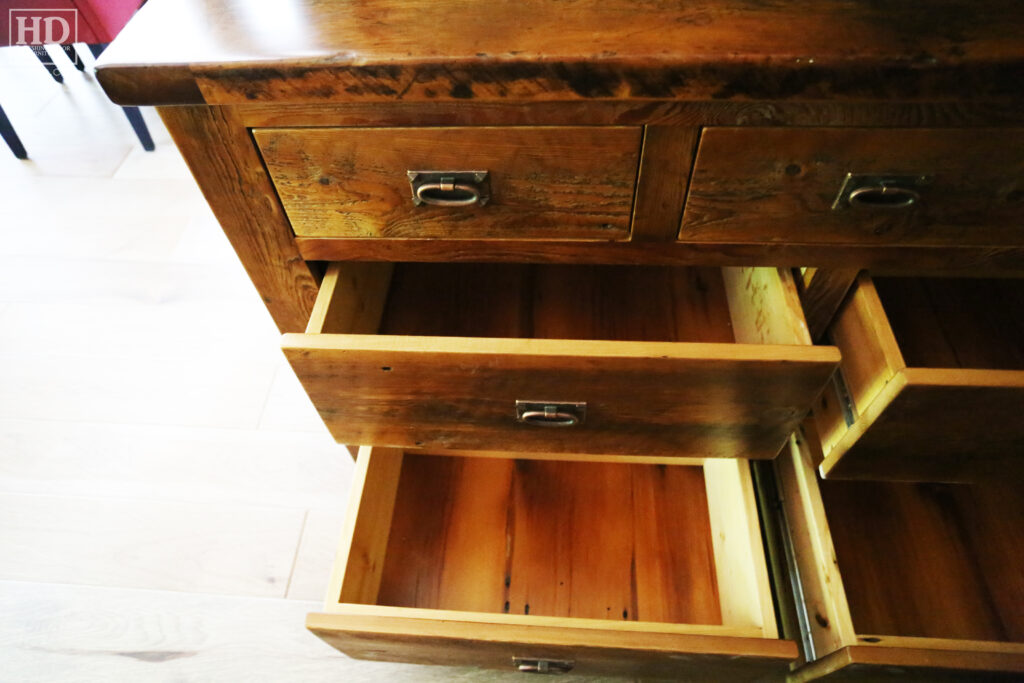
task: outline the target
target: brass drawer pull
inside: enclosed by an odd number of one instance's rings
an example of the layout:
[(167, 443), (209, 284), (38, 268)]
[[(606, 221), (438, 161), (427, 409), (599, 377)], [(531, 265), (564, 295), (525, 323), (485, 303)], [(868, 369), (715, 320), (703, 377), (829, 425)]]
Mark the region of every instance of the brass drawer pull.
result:
[(570, 672), (574, 665), (574, 661), (570, 660), (553, 660), (513, 657), (513, 665), (519, 672), (549, 674), (562, 674)]
[(535, 401), (526, 401), (516, 400), (517, 422), (546, 427), (570, 427), (578, 425), (584, 421), (586, 413), (586, 402), (566, 403)]
[(912, 189), (880, 185), (880, 186), (858, 188), (849, 194), (848, 201), (851, 205), (875, 208), (897, 209), (910, 207), (920, 200), (920, 194)]
[(908, 209), (921, 202), (920, 188), (931, 183), (933, 177), (926, 175), (887, 174), (854, 174), (848, 173), (832, 205), (832, 210), (842, 210), (850, 207), (870, 209)]
[(413, 203), (418, 206), (427, 205), (446, 207), (456, 207), (486, 204), (489, 199), (489, 173), (485, 171), (406, 171), (411, 185)]

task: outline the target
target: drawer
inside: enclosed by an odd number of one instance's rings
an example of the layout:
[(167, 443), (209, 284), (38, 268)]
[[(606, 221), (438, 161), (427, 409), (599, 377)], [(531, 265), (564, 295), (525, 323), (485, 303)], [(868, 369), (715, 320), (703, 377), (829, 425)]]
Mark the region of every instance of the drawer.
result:
[[(710, 128), (702, 134), (678, 239), (699, 242), (748, 242), (769, 243), (945, 246), (1024, 245), (1024, 129), (832, 129)], [(839, 193), (851, 175), (842, 198)], [(884, 194), (876, 188), (888, 186)]]
[(819, 480), (808, 448), (813, 442), (800, 440), (774, 461), (801, 589), (797, 596), (807, 628), (804, 649), (809, 664), (796, 672), (793, 682), (826, 678), (857, 680), (993, 680), (1000, 674), (1010, 681), (1024, 677), (1024, 506), (1024, 486), (1019, 479), (985, 485)]
[[(545, 238), (614, 240), (628, 238), (641, 142), (641, 127), (445, 127), (437, 128), (334, 128), (254, 129), (253, 134), (296, 235), (302, 237), (541, 239)], [(419, 175), (414, 182), (427, 181), (439, 187), (420, 190), (425, 202), (415, 202), (409, 172), (439, 172), (433, 176)], [(441, 189), (440, 178), (452, 177), (452, 189)], [(432, 202), (468, 201), (469, 205), (443, 206)], [(472, 172), (487, 173), (482, 180)]]
[(363, 447), (359, 454), (347, 519), (323, 612), (309, 615), (306, 626), (334, 647), (356, 658), (438, 664), (460, 664), (507, 670), (547, 661), (549, 671), (702, 680), (759, 680), (773, 671), (781, 677), (798, 654), (795, 642), (779, 639), (748, 462), (736, 460), (674, 461), (663, 458), (524, 459), (505, 454), (483, 457)]
[(473, 450), (773, 458), (831, 376), (840, 358), (837, 349), (811, 346), (789, 270), (498, 264), (409, 264), (341, 263), (330, 265), (305, 334), (286, 334), (282, 348), (334, 438), (340, 443)]
[(814, 407), (822, 446), (821, 470), (827, 478), (868, 478), (937, 481), (979, 480), (1024, 474), (1024, 339), (1024, 279), (874, 278), (862, 273), (832, 322), (829, 338), (843, 354), (840, 371)]

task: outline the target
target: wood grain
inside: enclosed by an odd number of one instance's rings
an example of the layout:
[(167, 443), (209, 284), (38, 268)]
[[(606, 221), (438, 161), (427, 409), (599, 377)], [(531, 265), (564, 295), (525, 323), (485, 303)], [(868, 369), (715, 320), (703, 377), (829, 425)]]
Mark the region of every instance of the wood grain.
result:
[[(485, 127), (441, 128), (363, 128), (257, 129), (253, 132), (296, 234), (302, 237), (470, 238), (513, 239), (570, 238), (622, 239), (628, 236), (642, 131), (635, 127)], [(448, 170), (489, 171), (491, 199), (485, 204), (465, 207), (416, 206), (412, 201), (407, 171), (443, 171)]]
[(854, 625), (858, 633), (970, 640), (1019, 642), (1024, 640), (1024, 583), (1019, 570), (1024, 564), (1024, 510), (1020, 486), (1011, 483), (985, 486), (824, 481), (821, 489)]
[[(732, 344), (721, 290), (707, 274), (641, 269), (610, 269), (599, 277), (587, 269), (539, 269), (541, 283), (550, 272), (552, 287), (522, 288), (527, 268), (455, 267), (461, 279), (431, 275), (437, 268), (398, 268), (393, 279), (398, 295), (384, 315), (381, 335), (290, 335), (285, 337), (285, 352), (332, 433), (343, 443), (371, 443), (442, 448), (578, 451), (579, 439), (586, 438), (589, 452), (716, 457), (773, 457), (831, 372), (838, 357), (834, 349), (792, 345)], [(514, 400), (588, 401), (588, 420), (576, 430), (549, 430), (514, 422)]]
[[(913, 9), (857, 3), (828, 4), (799, 0), (780, 6), (736, 0), (694, 3), (644, 1), (600, 3), (578, 0), (556, 6), (536, 0), (469, 6), (447, 2), (332, 3), (315, 0), (295, 0), (256, 11), (236, 0), (189, 0), (184, 4), (167, 0), (148, 4), (119, 36), (100, 64), (100, 78), (116, 101), (148, 104), (173, 100), (195, 102), (197, 88), (208, 103), (430, 100), (702, 99), (897, 100), (1013, 98), (1024, 60), (1018, 41), (1024, 18), (1018, 5), (993, 0), (980, 7), (950, 0), (936, 4), (925, 18)], [(169, 38), (172, 34), (195, 36), (185, 43)]]
[(227, 236), (280, 330), (284, 332), (304, 330), (315, 300), (318, 284), (310, 268), (299, 254), (294, 243), (294, 236), (248, 132), (232, 108), (190, 106), (161, 108), (161, 116)]
[(816, 341), (822, 338), (856, 280), (859, 271), (855, 269), (840, 269), (808, 268), (799, 279), (801, 303), (812, 339)]
[[(880, 245), (993, 245), (1020, 246), (1023, 240), (1019, 226), (1024, 214), (1021, 189), (1017, 180), (1024, 172), (1024, 129), (922, 130), (711, 128), (702, 134), (679, 238), (691, 241), (732, 242), (748, 241)], [(932, 183), (918, 189), (922, 199), (912, 208), (883, 210), (848, 206), (833, 211), (832, 205), (848, 173), (932, 175)]]
[(677, 232), (700, 131), (697, 127), (655, 126), (646, 126), (644, 130), (643, 149), (641, 157), (632, 227), (632, 240), (637, 241), (671, 241)]
[(794, 642), (773, 639), (712, 635), (638, 632), (633, 630), (597, 629), (583, 626), (491, 623), (444, 618), (445, 612), (438, 612), (433, 619), (390, 616), (365, 615), (354, 612), (346, 614), (309, 614), (306, 627), (331, 645), (354, 657), (431, 664), (467, 664), (493, 670), (511, 670), (511, 657), (520, 656), (568, 660), (574, 663), (572, 673), (582, 676), (607, 675), (625, 677), (667, 678), (679, 681), (701, 681), (710, 676), (724, 680), (753, 681), (783, 674), (797, 651)]
[(866, 268), (901, 273), (911, 270), (930, 273), (969, 274), (1003, 272), (1018, 273), (1024, 271), (1024, 247), (964, 246), (935, 247), (896, 245), (882, 246), (752, 242), (729, 243), (695, 242), (613, 242), (594, 240), (552, 240), (534, 241), (467, 239), (383, 239), (375, 238), (295, 238), (302, 257), (308, 260), (337, 261), (345, 260), (447, 262), (508, 262), (755, 266), (800, 267), (812, 262), (821, 267), (844, 268)]
[(1011, 682), (1019, 679), (1024, 667), (1024, 658), (1003, 652), (971, 651), (966, 657), (963, 652), (938, 650), (911, 646), (895, 648), (853, 645), (846, 647), (801, 668), (790, 674), (787, 680), (797, 683), (827, 679), (831, 681), (862, 681), (868, 679), (875, 681), (904, 681), (916, 683), (951, 682), (969, 683), (977, 680)]
[(669, 467), (600, 463), (501, 460), (406, 454), (377, 603), (394, 606), (584, 618), (700, 624), (722, 624), (703, 477), (700, 467)]

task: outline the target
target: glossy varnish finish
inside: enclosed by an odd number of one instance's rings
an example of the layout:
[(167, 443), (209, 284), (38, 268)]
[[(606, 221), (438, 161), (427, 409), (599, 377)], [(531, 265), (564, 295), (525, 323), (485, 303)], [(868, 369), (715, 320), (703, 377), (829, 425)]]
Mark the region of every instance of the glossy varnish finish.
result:
[[(835, 349), (772, 340), (773, 330), (805, 329), (792, 280), (769, 268), (759, 277), (747, 270), (727, 271), (724, 293), (721, 271), (710, 269), (402, 264), (395, 269), (390, 290), (377, 294), (385, 299), (379, 335), (353, 334), (326, 321), (321, 331), (284, 337), (286, 355), (335, 438), (344, 444), (364, 442), (442, 448), (578, 452), (582, 442), (590, 452), (727, 457), (772, 458), (826, 381), (838, 359)], [(587, 402), (587, 420), (574, 428), (552, 429), (515, 422), (516, 400)], [(348, 276), (348, 263), (330, 269), (322, 296), (329, 297)], [(731, 343), (730, 326), (741, 332), (742, 343)]]
[[(563, 238), (624, 239), (629, 233), (641, 138), (640, 127), (468, 127), (460, 128), (371, 128), (255, 129), (254, 135), (296, 234), (304, 237), (477, 238), (521, 239), (555, 237)], [(488, 171), (489, 201), (460, 208), (413, 204), (407, 171), (461, 171)]]
[[(269, 4), (227, 0), (165, 0), (148, 3), (107, 54), (99, 77), (117, 101), (152, 104), (183, 100), (229, 103), (252, 101), (323, 102), (339, 99), (382, 101), (446, 99), (503, 100), (605, 98), (740, 99), (940, 99), (952, 97), (1015, 97), (1024, 57), (1018, 38), (1024, 27), (1024, 14), (1017, 3), (991, 0), (980, 5), (946, 0), (931, 2), (927, 10), (874, 3), (797, 0), (780, 5), (743, 0), (592, 2), (582, 0), (553, 4), (539, 0), (479, 3), (298, 0)], [(139, 64), (151, 65), (143, 75)]]

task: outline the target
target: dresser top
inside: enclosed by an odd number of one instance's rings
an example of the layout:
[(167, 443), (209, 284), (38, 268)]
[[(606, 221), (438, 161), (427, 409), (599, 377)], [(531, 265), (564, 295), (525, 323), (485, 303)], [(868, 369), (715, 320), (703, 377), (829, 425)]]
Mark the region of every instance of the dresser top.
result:
[(149, 0), (102, 57), (97, 74), (110, 97), (123, 104), (475, 100), (488, 101), (563, 101), (584, 99), (775, 100), (928, 100), (1020, 98), (1024, 85), (1024, 3), (1017, 0), (923, 0), (916, 2), (865, 0)]

